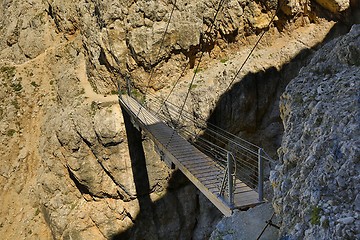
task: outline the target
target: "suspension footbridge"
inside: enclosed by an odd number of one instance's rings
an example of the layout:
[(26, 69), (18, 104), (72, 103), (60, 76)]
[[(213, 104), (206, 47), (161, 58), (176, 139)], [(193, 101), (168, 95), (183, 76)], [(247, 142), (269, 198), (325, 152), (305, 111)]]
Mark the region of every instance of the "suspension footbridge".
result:
[[(184, 107), (187, 101), (196, 76), (195, 70), (182, 104), (179, 106), (168, 101), (169, 97), (184, 74), (189, 64), (187, 63), (166, 99), (157, 104), (157, 110), (134, 98), (130, 95), (130, 81), (127, 76), (123, 76), (127, 82), (127, 95), (123, 95), (119, 86), (119, 104), (132, 120), (134, 126), (148, 136), (153, 141), (160, 156), (171, 168), (178, 168), (224, 215), (229, 216), (236, 209), (245, 209), (264, 202), (263, 186), (264, 178), (264, 160), (272, 160), (262, 148), (236, 136), (204, 120), (194, 120), (192, 114), (185, 111)], [(215, 23), (218, 15), (227, 0), (220, 0), (210, 25), (203, 36), (210, 36), (209, 42), (213, 41), (211, 33), (215, 27)], [(258, 39), (240, 67), (231, 80), (225, 93), (236, 80), (239, 74), (266, 32), (260, 34)], [(176, 0), (175, 0), (165, 29), (160, 44), (158, 54), (159, 58), (172, 16), (176, 8)], [(202, 44), (207, 41), (200, 41), (200, 54), (195, 69), (199, 69), (204, 53)], [(196, 134), (182, 123), (192, 121), (195, 127), (201, 130)], [(146, 89), (144, 94), (144, 98), (148, 97), (148, 91), (154, 71), (152, 67)], [(269, 29), (281, 7), (279, 6), (265, 29)]]
[[(178, 133), (175, 127), (165, 121), (165, 114), (161, 114), (145, 107), (132, 97), (128, 95), (119, 95), (119, 102), (122, 108), (130, 115), (133, 124), (138, 130), (142, 130), (154, 143), (161, 157), (170, 167), (179, 169), (225, 216), (230, 216), (235, 209), (243, 209), (254, 206), (263, 202), (263, 162), (265, 157), (262, 153), (262, 149), (252, 144), (245, 141), (241, 143), (235, 139), (231, 140), (225, 133), (219, 133), (219, 131), (208, 131), (208, 139), (216, 137), (218, 143), (226, 140), (228, 147), (221, 147), (206, 139), (206, 136), (196, 136), (195, 140), (188, 135)], [(176, 113), (176, 108), (172, 105), (166, 105), (167, 112)]]

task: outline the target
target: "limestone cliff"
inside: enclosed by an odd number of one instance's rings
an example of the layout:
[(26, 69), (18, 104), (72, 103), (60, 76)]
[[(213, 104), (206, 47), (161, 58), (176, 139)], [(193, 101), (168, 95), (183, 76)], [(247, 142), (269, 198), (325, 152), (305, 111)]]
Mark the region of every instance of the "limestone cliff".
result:
[[(227, 1), (219, 16), (212, 33), (206, 34), (217, 7), (218, 1), (178, 1), (160, 52), (161, 39), (171, 13), (172, 3), (165, 1), (105, 1), (5, 0), (0, 3), (0, 97), (0, 153), (2, 157), (0, 168), (1, 207), (0, 212), (0, 234), (5, 239), (206, 239), (221, 215), (179, 172), (169, 170), (155, 153), (151, 142), (144, 138), (147, 161), (144, 181), (149, 181), (147, 189), (138, 189), (139, 183), (133, 173), (137, 165), (130, 160), (122, 116), (117, 103), (117, 81), (125, 86), (125, 76), (130, 76), (136, 93), (145, 92), (151, 70), (154, 69), (149, 93), (165, 97), (183, 67), (188, 65), (178, 90), (170, 99), (177, 102), (187, 89), (187, 85), (201, 51), (206, 51), (193, 92), (186, 108), (195, 115), (217, 120), (216, 104), (225, 92), (232, 77), (263, 30), (269, 31), (237, 81), (250, 72), (259, 72), (274, 67), (285, 80), (275, 80), (262, 86), (269, 86), (270, 91), (260, 87), (259, 78), (248, 76), (247, 80), (232, 88), (233, 93), (242, 97), (231, 99), (232, 113), (218, 123), (237, 134), (266, 143), (275, 142), (267, 146), (275, 157), (275, 150), (280, 144), (282, 129), (277, 102), (285, 86), (336, 24), (328, 19), (347, 18), (348, 10), (329, 13), (325, 8), (331, 9), (337, 2), (330, 6), (315, 2), (295, 0), (282, 4), (273, 24), (267, 28), (277, 6), (277, 1)], [(286, 71), (280, 71), (285, 63), (294, 66)], [(230, 100), (226, 97), (218, 103), (220, 108)], [(246, 118), (234, 109), (250, 113)], [(255, 78), (256, 85), (245, 84)], [(250, 107), (253, 100), (257, 102), (255, 109)], [(256, 97), (258, 92), (264, 93), (263, 98)]]
[(309, 64), (301, 70), (298, 76), (289, 83), (281, 99), (280, 108), (285, 130), (281, 147), (278, 151), (281, 163), (271, 175), (272, 184), (275, 190), (274, 203), (275, 210), (282, 215), (281, 235), (286, 236), (290, 239), (356, 239), (360, 237), (359, 226), (359, 213), (360, 199), (358, 181), (359, 183), (359, 98), (360, 86), (359, 82), (360, 72), (360, 25), (354, 25), (348, 34), (332, 41), (317, 52)]

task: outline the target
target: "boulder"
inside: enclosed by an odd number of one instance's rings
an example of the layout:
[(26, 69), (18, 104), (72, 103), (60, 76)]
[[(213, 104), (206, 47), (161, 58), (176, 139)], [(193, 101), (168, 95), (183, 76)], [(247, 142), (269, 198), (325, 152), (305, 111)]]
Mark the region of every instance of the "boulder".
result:
[(348, 9), (349, 9), (350, 5), (350, 0), (316, 0), (316, 2), (325, 8), (333, 13), (339, 13), (344, 11)]

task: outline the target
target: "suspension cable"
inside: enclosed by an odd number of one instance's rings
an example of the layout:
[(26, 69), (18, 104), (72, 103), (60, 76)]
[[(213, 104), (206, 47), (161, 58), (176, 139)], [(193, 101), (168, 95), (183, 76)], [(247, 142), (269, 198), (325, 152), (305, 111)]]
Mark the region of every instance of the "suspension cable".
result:
[[(245, 143), (256, 148), (260, 148), (260, 147), (250, 142), (235, 135), (223, 129), (216, 125), (209, 122), (202, 117), (200, 115), (198, 120), (200, 120), (204, 125), (205, 126), (207, 125), (216, 129), (224, 133), (225, 134), (227, 134), (233, 138)], [(169, 101), (167, 101), (165, 102), (171, 105), (176, 108), (180, 108), (177, 106), (173, 103)], [(187, 115), (192, 116), (192, 114), (186, 110), (184, 108), (183, 113), (189, 114)], [(159, 97), (157, 96), (153, 94), (153, 95), (155, 99)], [(190, 121), (190, 118), (192, 119), (194, 118), (189, 117), (187, 117)], [(199, 122), (195, 122), (198, 124), (199, 124)], [(191, 120), (194, 121), (196, 121), (195, 120)]]
[[(163, 103), (159, 109), (160, 110), (163, 105), (168, 99), (175, 89), (175, 88), (184, 74), (189, 64), (189, 61), (188, 61), (182, 70), (180, 75), (177, 79), (175, 83), (170, 91), (166, 97), (163, 101)], [(215, 21), (217, 17), (217, 16), (226, 0), (220, 0), (218, 7), (214, 16), (213, 19), (212, 23), (208, 27), (205, 32), (205, 33), (207, 32), (211, 33), (211, 29), (213, 28)], [(201, 62), (201, 59), (204, 52), (202, 50), (202, 53), (199, 62)], [(195, 73), (193, 77), (194, 78), (196, 74), (196, 70)], [(198, 66), (197, 68), (194, 69), (198, 69)], [(191, 83), (190, 87), (192, 85)]]
[[(180, 109), (179, 118), (178, 116), (178, 121), (180, 121), (181, 116), (185, 106), (191, 90), (191, 88), (194, 82), (197, 72), (199, 72), (195, 70), (198, 70), (201, 62), (204, 55), (204, 51), (202, 51), (196, 67), (192, 78), (189, 85), (185, 98), (182, 105)], [(223, 6), (223, 5), (226, 0), (220, 0), (218, 7), (212, 21), (211, 25), (208, 28), (210, 34), (215, 24), (216, 19), (218, 14)], [(168, 145), (171, 140), (173, 136), (174, 132), (173, 133), (169, 141), (166, 146)]]
[[(221, 137), (221, 139), (225, 139), (226, 141), (231, 142), (240, 147), (248, 151), (257, 156), (257, 149), (261, 147), (259, 147), (238, 137), (235, 139), (238, 139), (243, 140), (243, 141), (256, 149), (252, 150), (235, 141), (233, 137), (237, 137), (236, 136), (214, 125), (214, 127), (216, 127), (224, 133), (219, 133), (216, 129), (208, 128), (206, 134), (208, 134), (212, 133), (218, 136), (216, 140), (217, 140), (223, 143), (224, 145), (227, 142), (221, 141), (219, 137)], [(183, 115), (185, 118), (196, 124), (198, 124), (200, 123), (196, 121), (193, 118), (186, 115)], [(172, 102), (167, 101), (167, 103), (171, 104), (173, 107), (178, 108), (176, 105), (171, 103)], [(223, 134), (227, 134), (231, 136), (233, 138), (230, 138)], [(268, 159), (265, 157), (267, 160), (273, 160), (268, 156), (266, 156), (270, 159)], [(184, 112), (189, 114), (189, 115), (191, 114), (185, 111)], [(159, 101), (156, 99), (155, 97), (155, 101)], [(156, 97), (155, 95), (152, 96)]]
[[(225, 158), (225, 154), (228, 150), (217, 145), (202, 137), (198, 137), (197, 142), (192, 142), (193, 144), (194, 145), (203, 150), (207, 153), (213, 156), (222, 156), (222, 158)], [(252, 161), (256, 162), (258, 160), (254, 158), (252, 158), (248, 155), (245, 155), (246, 152), (249, 153), (249, 149), (243, 149), (244, 152), (241, 151), (241, 149), (235, 149), (231, 147), (230, 150), (237, 155), (241, 155), (246, 158), (242, 159), (234, 156), (234, 159), (237, 160), (240, 165), (248, 168), (249, 169), (257, 169), (257, 165), (253, 163), (252, 162)], [(195, 134), (189, 131), (190, 130), (183, 129), (185, 136), (192, 138)], [(213, 135), (214, 138), (215, 136), (215, 140), (225, 144), (225, 143), (222, 139), (218, 137)], [(166, 122), (166, 117), (160, 115), (159, 117)], [(249, 158), (249, 160), (245, 160), (245, 159)], [(257, 180), (253, 178), (253, 180), (255, 180), (256, 181)], [(256, 156), (254, 153), (254, 157)], [(220, 150), (221, 152), (218, 151)], [(250, 162), (248, 161), (251, 160)]]
[[(171, 4), (173, 5), (172, 8), (169, 18), (167, 22), (165, 30), (162, 36), (161, 43), (160, 41), (160, 46), (155, 59), (158, 59), (160, 55), (162, 49), (165, 41), (165, 37), (169, 27), (170, 23), (172, 17), (176, 6), (176, 1), (178, 0), (173, 0), (175, 1)], [(151, 82), (155, 67), (152, 67), (152, 64), (150, 60), (150, 68), (151, 66), (150, 75), (147, 84), (146, 88), (145, 89), (144, 97), (144, 101), (145, 103), (147, 93), (150, 86)], [(138, 115), (142, 109), (142, 107), (141, 107), (138, 112), (136, 116), (137, 118), (138, 116)]]
[[(202, 121), (206, 128), (215, 134), (214, 138), (221, 143), (225, 144), (227, 143), (223, 141), (218, 138), (224, 139), (237, 145), (238, 145), (237, 141), (234, 141), (234, 139), (239, 140), (247, 144), (252, 147), (261, 148), (215, 125), (211, 123), (199, 116), (200, 120)], [(192, 78), (186, 94), (185, 98), (178, 114), (177, 122), (180, 122), (180, 118), (185, 115), (185, 119), (186, 118), (195, 123), (194, 119), (186, 116), (186, 114), (192, 115), (184, 109), (185, 105), (190, 93), (197, 71), (194, 71), (194, 74)], [(266, 32), (265, 30), (260, 36), (258, 40), (243, 63), (240, 68), (236, 73), (226, 90), (227, 91), (235, 80), (250, 57), (259, 43)], [(160, 55), (164, 44), (165, 38), (174, 10), (176, 6), (176, 0), (175, 0), (164, 32), (161, 41), (159, 50), (157, 54), (157, 59)], [(189, 61), (184, 68), (179, 78), (178, 78), (170, 92), (162, 103), (160, 107), (157, 111), (157, 115), (164, 104), (168, 103), (178, 108), (180, 108), (168, 101), (169, 96), (171, 95), (179, 81), (183, 75), (189, 63)], [(210, 26), (207, 26), (210, 34), (215, 24), (216, 18), (224, 4), (226, 0), (220, 0), (220, 1), (212, 22)], [(146, 98), (151, 82), (154, 72), (154, 68), (151, 68), (150, 74), (143, 98)], [(204, 55), (204, 51), (202, 51), (196, 67), (196, 69), (199, 69), (202, 58)], [(269, 23), (267, 28), (269, 28), (275, 17), (282, 5), (276, 10), (276, 12)], [(136, 116), (138, 117), (143, 107), (142, 103)], [(166, 109), (171, 121), (174, 122), (171, 118), (171, 115), (168, 109)], [(175, 128), (169, 141), (166, 146), (170, 143), (174, 134)], [(263, 157), (268, 160), (272, 159), (268, 155)], [(209, 126), (214, 128), (214, 130), (210, 130)], [(222, 132), (222, 134), (218, 134), (217, 130)], [(249, 150), (252, 152), (255, 154), (258, 152)], [(240, 144), (240, 146), (245, 147)], [(232, 139), (228, 138), (231, 137)], [(248, 150), (250, 149), (243, 149)]]
[[(225, 130), (216, 125), (206, 121), (200, 115), (199, 119), (195, 120), (195, 119), (191, 117), (191, 113), (185, 110), (183, 110), (183, 116), (190, 121), (197, 125), (201, 122), (202, 122), (204, 128), (206, 128), (207, 132), (205, 133), (211, 132), (215, 134), (220, 136), (227, 141), (232, 143), (250, 152), (254, 155), (257, 156), (257, 151), (260, 147)], [(264, 151), (266, 155), (267, 156), (263, 156), (264, 159), (270, 162), (275, 163), (275, 161)], [(173, 103), (169, 101), (165, 102), (170, 105), (174, 108), (180, 108), (177, 106)], [(154, 98), (152, 99), (160, 103), (160, 101), (156, 95), (152, 94), (151, 94)], [(246, 147), (242, 144), (240, 144), (240, 142), (244, 143), (248, 145), (248, 147)], [(255, 148), (253, 150), (249, 149), (251, 148)], [(207, 127), (204, 125), (208, 125)], [(225, 142), (222, 143), (226, 144)]]
[[(233, 77), (225, 91), (226, 92), (228, 91), (240, 73), (260, 42), (268, 30), (275, 19), (276, 16), (286, 1), (283, 1), (281, 5), (278, 5), (277, 9), (271, 19), (267, 26), (266, 30), (262, 32), (255, 44), (249, 53), (239, 69)], [(205, 123), (206, 124), (215, 128), (233, 137), (257, 148), (261, 148), (233, 134), (228, 132), (200, 117)], [(184, 102), (182, 105), (180, 109), (180, 115), (179, 113), (178, 121), (179, 121), (183, 111), (185, 111), (184, 108), (190, 91), (194, 81), (195, 76), (197, 71), (195, 71), (192, 79), (189, 86)], [(182, 73), (171, 90), (163, 102), (158, 111), (161, 109), (162, 105), (169, 101), (168, 100), (168, 99), (170, 95), (171, 95), (180, 79), (183, 74), (184, 73)], [(220, 1), (219, 6), (213, 20), (211, 27), (213, 26), (217, 15), (221, 8), (223, 3), (226, 1), (224, 0), (225, 1)], [(271, 162), (275, 162), (274, 161), (266, 152), (266, 156), (263, 158)], [(199, 66), (204, 52), (202, 52), (196, 69), (198, 69)], [(257, 154), (256, 152), (253, 153)]]
[(268, 30), (263, 31), (260, 35), (254, 46), (253, 46), (251, 50), (244, 61), (241, 66), (232, 79), (229, 84), (225, 91), (226, 92), (230, 89), (231, 85), (232, 85), (247, 62), (250, 58), (256, 48), (262, 39), (265, 34), (269, 30), (271, 25), (275, 19), (279, 11), (282, 7), (286, 1), (284, 0), (281, 5), (278, 5), (277, 9), (273, 15), (271, 19), (266, 28)]

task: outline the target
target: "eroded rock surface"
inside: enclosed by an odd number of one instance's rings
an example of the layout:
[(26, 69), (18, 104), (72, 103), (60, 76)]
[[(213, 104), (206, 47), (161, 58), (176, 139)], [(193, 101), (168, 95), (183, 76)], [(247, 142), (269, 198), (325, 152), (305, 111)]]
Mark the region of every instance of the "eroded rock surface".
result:
[(230, 217), (222, 219), (217, 225), (210, 238), (211, 240), (220, 239), (235, 239), (240, 240), (253, 239), (257, 239), (259, 236), (261, 240), (270, 239), (278, 239), (278, 232), (277, 228), (268, 225), (266, 221), (272, 221), (270, 222), (276, 226), (278, 221), (273, 215), (274, 212), (271, 203), (266, 203), (252, 208), (247, 211), (237, 211)]
[(360, 51), (360, 25), (354, 25), (348, 34), (329, 43), (316, 53), (309, 65), (301, 70), (299, 76), (291, 81), (282, 97), (280, 106), (281, 114), (285, 129), (281, 147), (279, 151), (281, 163), (271, 175), (270, 179), (275, 190), (273, 204), (277, 212), (281, 215), (283, 220), (281, 234), (292, 239), (355, 239), (359, 237), (359, 213), (358, 209), (359, 189), (358, 183), (359, 179), (359, 97), (360, 87), (359, 83), (360, 69), (358, 58)]
[[(214, 28), (216, 33), (204, 34), (210, 28), (218, 3), (214, 1), (178, 1), (164, 39), (162, 35), (166, 28), (172, 7), (169, 3), (160, 1), (67, 1), (13, 0), (0, 3), (0, 98), (0, 153), (3, 161), (0, 167), (0, 182), (2, 207), (0, 211), (0, 234), (6, 239), (109, 239), (119, 237), (138, 239), (206, 239), (221, 215), (180, 173), (169, 170), (154, 151), (150, 141), (145, 139), (143, 143), (146, 150), (149, 185), (148, 194), (137, 194), (121, 111), (117, 104), (117, 81), (125, 85), (124, 76), (129, 76), (137, 92), (144, 92), (147, 85), (158, 94), (167, 94), (169, 86), (178, 78), (177, 73), (186, 65), (190, 66), (185, 73), (186, 78), (176, 94), (181, 95), (187, 90), (187, 84), (201, 50), (207, 51), (204, 61), (209, 67), (200, 78), (192, 100), (186, 108), (206, 118), (229, 82), (226, 76), (234, 74), (243, 58), (234, 59), (233, 51), (245, 56), (260, 32), (266, 28), (276, 9), (276, 1), (229, 1), (220, 12)], [(302, 4), (289, 7), (296, 24), (289, 24), (286, 19), (277, 19), (271, 29), (273, 38), (269, 37), (257, 55), (264, 54), (266, 45), (272, 46), (279, 66), (290, 60), (304, 48), (309, 48), (321, 42), (334, 23), (321, 20), (318, 29), (313, 18), (311, 24), (305, 21), (305, 28), (295, 33), (291, 31), (302, 25), (296, 13), (303, 13)], [(277, 47), (274, 40), (280, 36), (285, 25), (289, 27), (289, 35), (294, 34), (293, 41), (304, 30), (311, 37), (299, 40), (294, 49)], [(259, 65), (254, 60), (246, 72), (268, 68), (272, 60), (265, 60)], [(270, 135), (279, 138), (279, 125), (277, 120)], [(149, 214), (140, 207), (144, 201), (148, 201)], [(151, 67), (155, 67), (152, 82), (148, 82)], [(345, 217), (338, 221), (342, 223), (353, 222), (352, 218)], [(278, 116), (277, 109), (269, 113), (272, 119)], [(243, 124), (236, 131), (247, 131)], [(272, 104), (265, 101), (264, 108)]]

